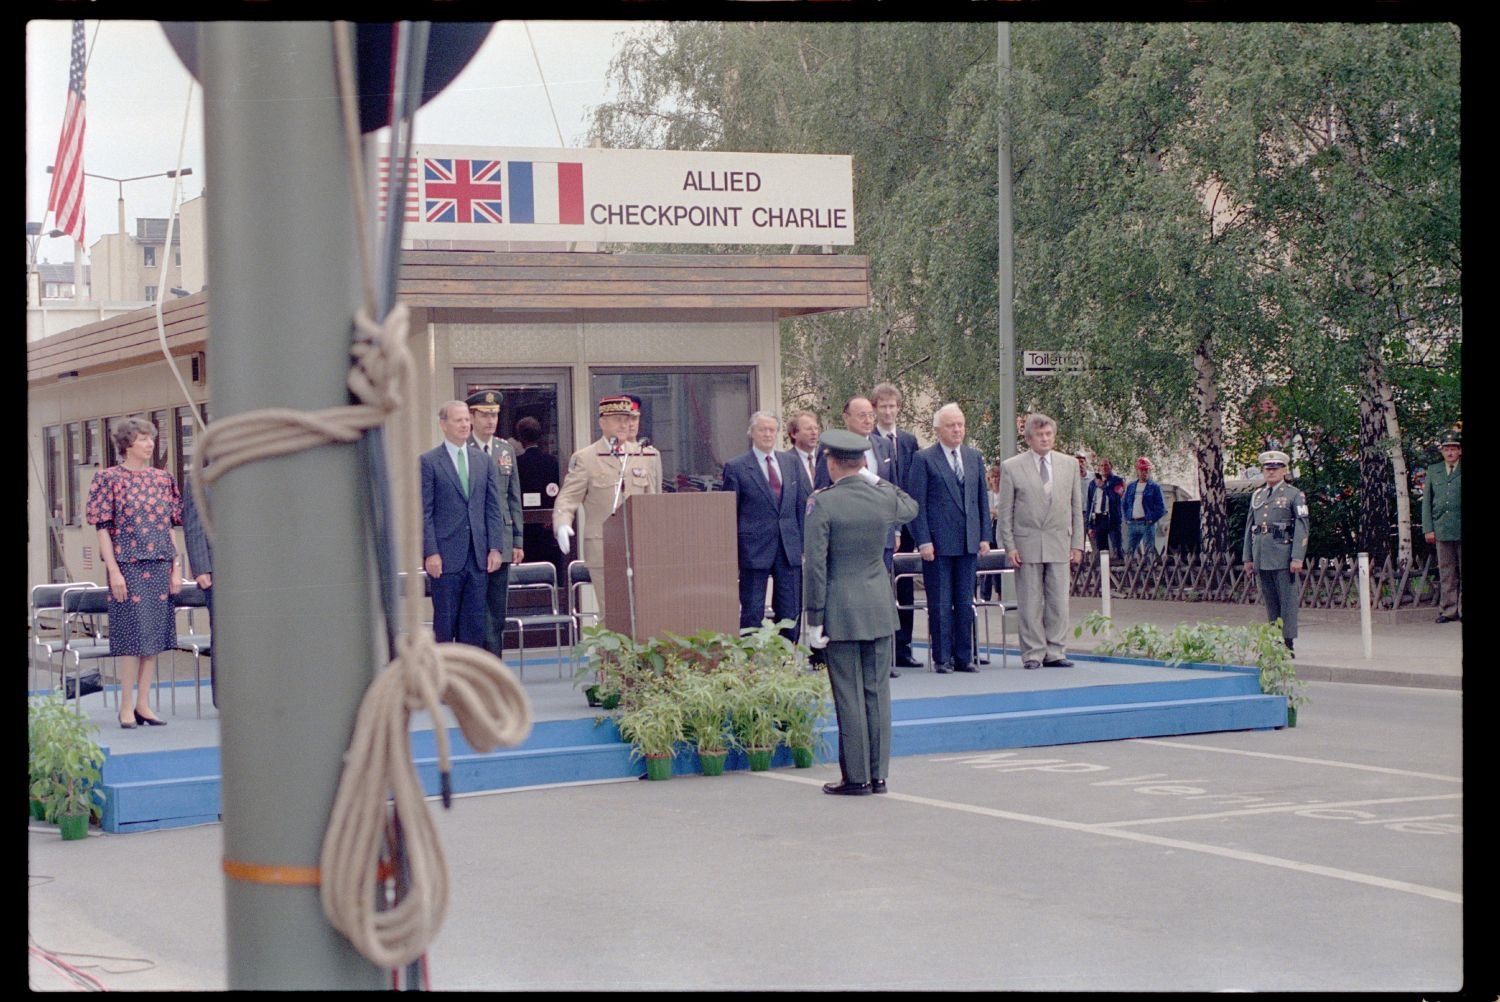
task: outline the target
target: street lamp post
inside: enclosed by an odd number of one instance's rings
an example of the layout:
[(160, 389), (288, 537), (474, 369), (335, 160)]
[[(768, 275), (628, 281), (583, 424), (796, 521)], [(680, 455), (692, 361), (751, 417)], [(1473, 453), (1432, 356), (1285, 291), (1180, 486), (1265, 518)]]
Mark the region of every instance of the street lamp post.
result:
[[(91, 172), (85, 171), (85, 176), (113, 182), (117, 184), (118, 197), (117, 201), (119, 231), (123, 236), (126, 232), (124, 203), (123, 194), (123, 184), (127, 182), (160, 177), (168, 177), (172, 178), (191, 175), (194, 171), (190, 168), (184, 168), (179, 171), (173, 170), (126, 178), (117, 178)], [(49, 165), (46, 169), (47, 173), (53, 173), (55, 166)]]
[(56, 229), (44, 233), (40, 222), (28, 222), (26, 224), (26, 238), (28, 253), (27, 285), (28, 306), (40, 306), (42, 302), (42, 284), (38, 275), (37, 258), (40, 241), (44, 236), (52, 238), (67, 236), (63, 231)]

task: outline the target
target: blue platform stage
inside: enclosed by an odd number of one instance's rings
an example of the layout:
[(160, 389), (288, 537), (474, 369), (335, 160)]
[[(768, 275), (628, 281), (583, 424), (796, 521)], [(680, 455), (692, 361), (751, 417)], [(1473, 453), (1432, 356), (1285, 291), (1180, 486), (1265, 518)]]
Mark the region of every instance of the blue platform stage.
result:
[[(1196, 665), (1170, 668), (1157, 662), (1072, 655), (1075, 667), (1023, 671), (1014, 649), (1004, 664), (997, 648), (979, 674), (937, 674), (908, 668), (892, 683), (894, 756), (1001, 749), (1208, 732), (1280, 728), (1287, 723), (1286, 698), (1260, 694), (1257, 671), (1241, 667)], [(217, 822), (220, 818), (219, 714), (205, 697), (202, 718), (194, 715), (190, 682), (169, 727), (122, 731), (115, 725), (114, 693), (85, 696), (84, 708), (100, 726), (100, 742), (106, 747), (104, 830), (130, 832)], [(453, 791), (460, 793), (629, 778), (645, 771), (608, 719), (599, 721), (569, 677), (566, 663), (528, 653), (523, 682), (532, 703), (534, 724), (529, 738), (519, 747), (483, 754), (470, 749), (449, 719)], [(419, 714), (412, 721), (413, 754), (428, 795), (439, 791), (434, 722)], [(684, 746), (673, 764), (677, 773), (698, 772), (696, 753)], [(836, 736), (831, 720), (825, 722), (822, 761), (836, 761)], [(781, 747), (772, 768), (791, 767), (789, 751)], [(745, 756), (732, 754), (725, 768), (747, 768)], [(171, 700), (164, 698), (161, 713), (168, 715)]]

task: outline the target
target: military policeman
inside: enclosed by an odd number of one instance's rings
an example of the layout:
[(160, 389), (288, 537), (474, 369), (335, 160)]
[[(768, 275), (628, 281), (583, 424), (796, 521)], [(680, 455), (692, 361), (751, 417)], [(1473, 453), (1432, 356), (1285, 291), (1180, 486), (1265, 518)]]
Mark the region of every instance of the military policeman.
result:
[(500, 506), (503, 528), (502, 539), (495, 544), (501, 555), (501, 565), (494, 571), (487, 574), (484, 647), (497, 657), (503, 657), (504, 622), (508, 611), (508, 574), (511, 563), (520, 563), (524, 558), (524, 533), (521, 496), (516, 458), (513, 448), (507, 440), (496, 435), (503, 396), (501, 391), (487, 388), (465, 398), (472, 417), (473, 431), (469, 441), (492, 459), (497, 467)]
[(1422, 504), (1422, 523), (1425, 540), (1435, 546), (1439, 563), (1440, 611), (1435, 621), (1439, 623), (1461, 621), (1461, 430), (1455, 427), (1445, 434), (1439, 446), (1442, 461), (1427, 468)]
[(865, 436), (846, 430), (830, 430), (821, 436), (832, 483), (809, 498), (804, 531), (803, 589), (810, 647), (827, 649), (827, 665), (838, 724), (841, 782), (824, 784), (824, 793), (836, 795), (865, 795), (886, 792), (891, 737), (890, 688), (893, 637), (898, 621), (883, 555), (894, 530), (915, 518), (919, 504), (899, 488), (864, 468), (864, 456), (871, 443)]
[(581, 506), (585, 517), (581, 542), (582, 555), (589, 569), (601, 622), (604, 614), (603, 561), (604, 522), (631, 494), (661, 494), (662, 474), (660, 455), (654, 447), (638, 442), (641, 414), (641, 398), (626, 393), (603, 397), (598, 403), (598, 422), (602, 437), (571, 455), (564, 481), (553, 508), (554, 535), (563, 554), (571, 552), (575, 514)]
[(1304, 493), (1285, 482), (1289, 458), (1285, 452), (1273, 450), (1260, 453), (1259, 460), (1266, 482), (1252, 494), (1244, 536), (1243, 555), (1245, 571), (1258, 573), (1259, 583), (1270, 621), (1281, 619), (1284, 639), (1288, 650), (1293, 649), (1297, 632), (1298, 591), (1293, 577), (1302, 570), (1309, 536), (1309, 510)]

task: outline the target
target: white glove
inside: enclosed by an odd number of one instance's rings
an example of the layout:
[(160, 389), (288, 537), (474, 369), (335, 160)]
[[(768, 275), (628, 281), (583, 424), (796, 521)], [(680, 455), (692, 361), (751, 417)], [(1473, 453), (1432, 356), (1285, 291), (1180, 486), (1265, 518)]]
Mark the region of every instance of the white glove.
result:
[(861, 467), (857, 474), (869, 483), (876, 484), (880, 482), (879, 476), (866, 467)]
[(824, 633), (824, 628), (821, 626), (809, 626), (806, 631), (806, 640), (809, 647), (814, 650), (819, 650), (827, 647), (829, 640)]
[(571, 542), (574, 532), (570, 525), (556, 525), (554, 532), (555, 538), (561, 551), (565, 554), (571, 552)]

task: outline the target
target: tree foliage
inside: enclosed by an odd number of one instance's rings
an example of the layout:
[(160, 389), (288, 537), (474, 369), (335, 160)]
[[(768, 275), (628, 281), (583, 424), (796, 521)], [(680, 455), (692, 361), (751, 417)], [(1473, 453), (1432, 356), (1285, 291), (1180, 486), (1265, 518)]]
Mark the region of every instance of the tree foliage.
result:
[[(833, 417), (846, 397), (887, 379), (915, 396), (963, 403), (975, 442), (994, 455), (1015, 416), (997, 414), (997, 165), (1001, 106), (1011, 126), (1017, 347), (1087, 351), (1092, 366), (1080, 377), (1018, 380), (1017, 406), (1054, 415), (1065, 447), (1085, 443), (1102, 456), (1194, 449), (1209, 549), (1228, 545), (1223, 471), (1271, 444), (1293, 450), (1307, 473), (1329, 478), (1330, 536), (1382, 554), (1395, 497), (1406, 485), (1391, 482), (1406, 428), (1422, 464), (1435, 432), (1458, 419), (1461, 313), (1458, 32), (1451, 24), (1022, 23), (1012, 28), (1011, 71), (1000, 79), (993, 23), (676, 23), (647, 25), (626, 44), (612, 68), (617, 97), (595, 111), (593, 135), (607, 145), (853, 155), (857, 252), (870, 257), (871, 308), (790, 320), (783, 326), (784, 401)], [(1269, 399), (1289, 425), (1269, 427), (1246, 409)]]

